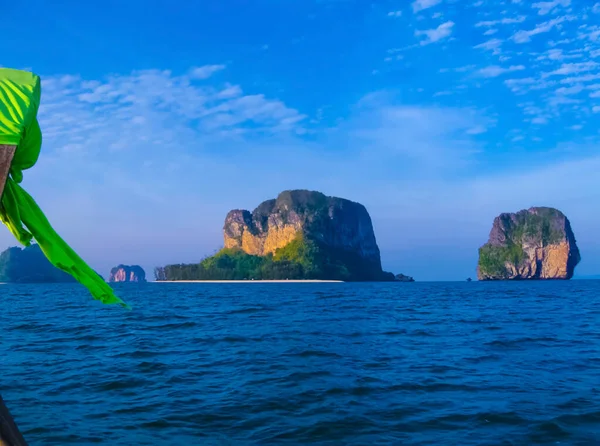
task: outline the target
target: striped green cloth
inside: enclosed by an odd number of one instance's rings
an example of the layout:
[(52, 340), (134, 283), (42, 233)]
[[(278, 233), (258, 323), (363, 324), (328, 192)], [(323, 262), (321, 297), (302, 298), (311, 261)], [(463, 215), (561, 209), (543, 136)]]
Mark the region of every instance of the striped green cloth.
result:
[(129, 308), (124, 302), (115, 295), (113, 289), (92, 269), (74, 251), (55, 231), (35, 201), (20, 185), (23, 179), (23, 170), (30, 168), (37, 162), (41, 150), (42, 136), (37, 119), (41, 93), (40, 79), (37, 75), (27, 72), (0, 68), (0, 145), (12, 145), (17, 147), (1, 201), (0, 218), (20, 243), (28, 247), (34, 238), (46, 256), (53, 265), (71, 275), (88, 289), (94, 298), (106, 304), (117, 304)]

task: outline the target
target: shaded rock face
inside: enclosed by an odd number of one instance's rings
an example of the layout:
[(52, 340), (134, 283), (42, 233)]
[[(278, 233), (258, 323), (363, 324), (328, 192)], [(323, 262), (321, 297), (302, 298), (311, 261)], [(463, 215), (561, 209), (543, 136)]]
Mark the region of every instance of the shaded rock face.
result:
[(111, 282), (146, 282), (145, 271), (140, 266), (136, 265), (128, 266), (130, 265), (122, 265), (122, 264), (111, 269), (108, 281)]
[(414, 278), (413, 277), (402, 274), (397, 274), (395, 277), (395, 281), (402, 282), (415, 282)]
[(581, 258), (569, 220), (563, 213), (556, 209), (543, 207), (536, 207), (514, 213), (504, 213), (495, 218), (488, 242), (479, 249), (478, 280), (562, 279), (567, 280), (572, 278), (576, 266)]
[(53, 266), (50, 261), (46, 258), (39, 245), (34, 244), (23, 249), (19, 247), (11, 247), (4, 251), (0, 255), (0, 282), (25, 283), (51, 283), (76, 282), (72, 276)]
[(324, 246), (356, 254), (373, 270), (381, 272), (380, 252), (376, 240), (371, 219), (365, 207), (361, 204), (340, 198), (326, 196), (319, 192), (300, 190), (282, 192), (276, 199), (265, 201), (252, 212), (245, 210), (231, 210), (226, 217), (224, 227), (224, 248), (238, 248), (251, 255), (263, 256), (282, 248), (301, 235)]

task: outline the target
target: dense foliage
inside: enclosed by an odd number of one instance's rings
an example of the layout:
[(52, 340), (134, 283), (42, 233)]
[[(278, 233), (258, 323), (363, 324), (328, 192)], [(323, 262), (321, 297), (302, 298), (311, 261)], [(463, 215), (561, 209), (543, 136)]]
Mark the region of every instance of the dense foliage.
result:
[(38, 245), (32, 245), (23, 249), (16, 247), (9, 248), (0, 254), (0, 282), (38, 283), (74, 282), (73, 277), (58, 269), (49, 262)]
[(156, 280), (312, 280), (339, 280), (350, 281), (395, 280), (392, 274), (374, 270), (372, 266), (368, 265), (355, 253), (335, 250), (321, 245), (314, 241), (299, 236), (286, 246), (277, 250), (273, 255), (261, 256), (255, 256), (247, 254), (239, 249), (223, 249), (213, 256), (206, 258), (198, 264), (191, 264), (169, 265), (155, 270)]
[(538, 208), (535, 214), (527, 211), (520, 212), (516, 214), (516, 223), (511, 221), (508, 227), (510, 228), (509, 232), (510, 239), (515, 243), (521, 243), (527, 239), (539, 240), (543, 246), (559, 243), (564, 237), (563, 230), (553, 227), (552, 223), (561, 217), (559, 211), (549, 208)]
[(521, 247), (522, 246), (512, 243), (507, 246), (494, 246), (486, 244), (479, 249), (479, 267), (482, 272), (491, 276), (499, 276), (501, 277), (506, 275), (506, 264), (507, 262), (518, 266), (525, 257), (525, 253)]

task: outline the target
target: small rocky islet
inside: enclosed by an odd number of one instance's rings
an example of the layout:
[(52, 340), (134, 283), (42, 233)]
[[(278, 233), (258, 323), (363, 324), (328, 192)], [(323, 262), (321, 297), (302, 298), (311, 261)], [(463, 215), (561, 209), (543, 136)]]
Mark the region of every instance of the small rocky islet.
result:
[(125, 265), (121, 264), (111, 269), (108, 280), (109, 283), (123, 283), (132, 282), (141, 283), (146, 282), (146, 275), (144, 270), (141, 266), (137, 265)]

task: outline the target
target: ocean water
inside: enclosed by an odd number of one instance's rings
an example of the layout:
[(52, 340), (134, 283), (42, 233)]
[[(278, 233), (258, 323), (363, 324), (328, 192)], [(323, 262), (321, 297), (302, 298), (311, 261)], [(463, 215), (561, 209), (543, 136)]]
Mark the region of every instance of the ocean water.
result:
[(531, 445), (535, 444), (600, 445), (600, 281), (560, 282), (356, 284), (153, 284), (116, 286), (120, 295), (135, 307), (131, 312), (94, 303), (78, 285), (1, 285), (0, 390), (30, 445), (250, 445), (285, 444), (347, 445)]

